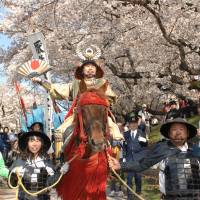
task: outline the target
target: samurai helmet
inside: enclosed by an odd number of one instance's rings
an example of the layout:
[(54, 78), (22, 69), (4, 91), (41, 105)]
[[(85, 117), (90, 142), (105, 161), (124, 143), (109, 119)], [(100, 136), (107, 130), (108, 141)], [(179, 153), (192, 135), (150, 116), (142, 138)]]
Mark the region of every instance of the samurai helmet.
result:
[(90, 46), (86, 48), (82, 48), (83, 44), (84, 43), (80, 43), (77, 47), (76, 52), (77, 56), (81, 59), (81, 65), (79, 65), (76, 69), (75, 73), (75, 77), (80, 80), (84, 78), (83, 73), (83, 67), (88, 64), (91, 64), (95, 66), (96, 68), (96, 78), (102, 78), (104, 74), (104, 73), (101, 67), (100, 68), (100, 63), (98, 59), (99, 59), (101, 55), (101, 51), (100, 48), (94, 45), (90, 45)]

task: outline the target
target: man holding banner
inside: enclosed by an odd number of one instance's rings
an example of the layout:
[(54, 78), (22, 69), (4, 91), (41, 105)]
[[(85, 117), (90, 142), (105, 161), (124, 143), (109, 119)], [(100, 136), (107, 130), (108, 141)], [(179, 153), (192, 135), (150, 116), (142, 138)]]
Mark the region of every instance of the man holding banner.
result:
[[(73, 99), (72, 107), (69, 112), (64, 122), (56, 131), (56, 138), (62, 138), (64, 133), (65, 138), (67, 135), (67, 139), (65, 140), (66, 144), (69, 139), (73, 129), (72, 123), (74, 119), (74, 109), (76, 105), (77, 98), (80, 90), (80, 85), (85, 85), (89, 89), (97, 89), (101, 87), (107, 81), (103, 78), (104, 72), (101, 67), (99, 60), (97, 60), (100, 56), (100, 49), (94, 45), (90, 45), (92, 46), (86, 49), (84, 54), (78, 50), (77, 51), (78, 56), (83, 59), (83, 61), (80, 66), (77, 67), (75, 73), (75, 79), (71, 83), (60, 85), (62, 84), (52, 84), (44, 80), (44, 81), (39, 78), (33, 78), (32, 81), (37, 83), (44, 87), (50, 94), (53, 99), (57, 99), (62, 100), (69, 98)], [(122, 134), (121, 134), (117, 125), (109, 116), (108, 121), (110, 133), (113, 138), (119, 140), (123, 138)], [(109, 84), (107, 88), (106, 94), (111, 104), (116, 102), (116, 96)]]

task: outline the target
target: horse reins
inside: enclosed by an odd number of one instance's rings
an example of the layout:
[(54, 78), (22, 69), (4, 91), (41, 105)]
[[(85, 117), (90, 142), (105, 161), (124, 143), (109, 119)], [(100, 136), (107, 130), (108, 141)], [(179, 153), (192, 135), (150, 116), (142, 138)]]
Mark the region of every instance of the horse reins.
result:
[[(109, 166), (109, 162), (108, 165), (111, 170), (114, 174), (125, 187), (129, 189), (128, 190), (140, 200), (146, 200), (144, 198), (135, 192), (132, 188), (127, 185), (127, 184), (120, 176), (116, 171), (115, 169), (114, 169)], [(107, 161), (110, 156), (108, 152), (108, 148), (112, 147), (111, 146), (110, 144), (109, 147), (108, 145), (105, 151), (107, 157)]]
[[(18, 194), (19, 186), (21, 186), (21, 187), (24, 191), (25, 192), (31, 196), (37, 196), (37, 195), (47, 191), (48, 190), (56, 186), (60, 181), (64, 174), (62, 172), (61, 174), (56, 182), (50, 186), (43, 188), (43, 189), (36, 192), (29, 192), (25, 187), (22, 182), (22, 178), (20, 176), (18, 171), (16, 169), (16, 173), (18, 180), (17, 186), (12, 186), (10, 182), (11, 176), (13, 172), (10, 173), (8, 179), (8, 184), (11, 189), (17, 189), (16, 194), (16, 200), (18, 199)], [(110, 167), (110, 168), (115, 175), (121, 182), (125, 187), (129, 189), (132, 193), (134, 195), (139, 199), (141, 200), (145, 200), (145, 199), (136, 193), (133, 189), (129, 187), (126, 183), (113, 168)], [(79, 156), (77, 152), (68, 162), (69, 163), (70, 163)], [(110, 147), (107, 147), (105, 151), (107, 157), (107, 161), (109, 157), (108, 148)]]
[[(61, 174), (55, 183), (50, 186), (44, 188), (36, 192), (30, 192), (27, 190), (22, 182), (22, 179), (19, 174), (18, 169), (16, 169), (16, 173), (18, 181), (17, 184), (17, 186), (12, 186), (11, 181), (10, 183), (12, 172), (13, 174), (12, 170), (11, 173), (9, 175), (8, 180), (8, 184), (11, 189), (17, 189), (16, 194), (16, 200), (18, 200), (18, 193), (20, 185), (21, 187), (24, 191), (26, 193), (30, 195), (31, 196), (36, 196), (47, 191), (52, 188), (56, 186), (60, 181), (64, 174), (62, 172)], [(67, 162), (70, 163), (80, 155), (76, 154)]]

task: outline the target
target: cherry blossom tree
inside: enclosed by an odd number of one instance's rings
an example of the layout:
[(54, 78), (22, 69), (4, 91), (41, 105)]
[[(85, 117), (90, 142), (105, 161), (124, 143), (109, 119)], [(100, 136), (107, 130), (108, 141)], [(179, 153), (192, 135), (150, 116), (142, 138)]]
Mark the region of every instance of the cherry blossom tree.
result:
[(198, 92), (195, 90), (189, 90), (192, 75), (199, 75), (200, 69), (200, 2), (196, 0), (123, 0), (119, 1), (89, 0), (82, 1), (78, 0), (4, 0), (4, 6), (7, 10), (7, 14), (0, 24), (0, 32), (5, 34), (12, 39), (12, 43), (8, 50), (2, 52), (0, 57), (11, 80), (20, 78), (17, 73), (17, 68), (23, 63), (30, 59), (32, 55), (31, 51), (28, 45), (27, 37), (32, 33), (40, 31), (45, 35), (50, 62), (54, 69), (53, 74), (55, 78), (59, 78), (62, 82), (67, 82), (73, 80), (73, 73), (78, 59), (75, 52), (78, 44), (82, 43), (86, 46), (89, 44), (95, 44), (102, 49), (102, 57), (106, 77), (111, 83), (113, 88), (119, 97), (118, 104), (114, 107), (119, 114), (123, 110), (131, 110), (136, 105), (140, 105), (146, 103), (154, 108), (154, 109), (171, 95), (182, 96), (198, 100)]

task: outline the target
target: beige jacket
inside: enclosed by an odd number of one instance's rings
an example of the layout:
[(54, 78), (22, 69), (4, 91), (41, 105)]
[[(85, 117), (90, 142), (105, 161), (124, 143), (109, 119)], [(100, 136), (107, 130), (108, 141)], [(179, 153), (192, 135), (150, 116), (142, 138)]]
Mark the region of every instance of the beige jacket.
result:
[[(42, 85), (50, 94), (51, 97), (55, 99), (62, 100), (69, 98), (71, 100), (73, 100), (77, 95), (79, 91), (79, 85), (80, 81), (78, 80), (74, 80), (73, 82), (65, 84), (51, 84), (47, 82), (43, 82)], [(110, 117), (108, 117), (108, 121), (110, 132), (111, 135), (114, 139), (119, 140), (123, 139), (123, 137), (119, 130), (119, 129), (116, 123), (114, 123)], [(87, 86), (87, 88), (94, 88), (98, 89), (107, 81), (103, 78), (99, 79), (94, 79), (84, 80)], [(67, 129), (71, 126), (74, 118), (74, 114), (66, 119), (56, 131), (56, 133), (60, 133), (61, 134), (65, 133)], [(107, 97), (108, 97), (111, 104), (116, 102), (116, 98), (117, 98), (116, 94), (112, 91), (111, 87), (108, 85), (106, 92)]]
[[(42, 85), (50, 94), (53, 99), (63, 100), (68, 98), (71, 100), (73, 100), (77, 95), (79, 91), (79, 86), (80, 80), (76, 80), (76, 78), (73, 82), (65, 84), (51, 84), (47, 82), (42, 83)], [(101, 87), (106, 81), (106, 80), (102, 78), (100, 79), (93, 79), (85, 80), (85, 82), (88, 88), (93, 88), (97, 89)], [(115, 103), (116, 101), (117, 96), (116, 95), (112, 90), (109, 84), (106, 91), (106, 95), (109, 99), (110, 103)]]

